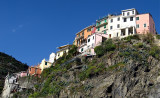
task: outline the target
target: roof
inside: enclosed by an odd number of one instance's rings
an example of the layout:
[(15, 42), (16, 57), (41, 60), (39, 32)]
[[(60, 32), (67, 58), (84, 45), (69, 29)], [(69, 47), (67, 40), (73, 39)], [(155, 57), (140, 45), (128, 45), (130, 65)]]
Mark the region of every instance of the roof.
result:
[(59, 47), (58, 48), (58, 49), (62, 49), (73, 45), (64, 45)]
[(98, 22), (103, 21), (103, 20), (108, 18), (108, 16), (105, 16), (95, 21)]
[(91, 28), (94, 26), (92, 25), (89, 26), (83, 29), (77, 33), (76, 34), (76, 35), (80, 33), (81, 32), (86, 29)]
[(135, 8), (131, 8), (131, 9), (122, 10), (122, 12), (125, 11), (136, 10)]

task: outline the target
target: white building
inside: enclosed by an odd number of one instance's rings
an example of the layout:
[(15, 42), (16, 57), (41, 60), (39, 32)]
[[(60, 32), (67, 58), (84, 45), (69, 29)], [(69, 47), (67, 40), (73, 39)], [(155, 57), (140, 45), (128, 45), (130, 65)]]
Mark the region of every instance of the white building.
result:
[(49, 58), (49, 62), (52, 63), (54, 62), (56, 54), (55, 56), (55, 53), (51, 53)]
[(118, 37), (122, 38), (127, 36), (130, 35), (135, 34), (136, 32), (136, 17), (137, 13), (136, 9), (128, 9), (126, 10), (122, 10), (122, 14), (120, 15), (109, 15), (108, 18), (108, 30), (107, 35), (108, 33), (108, 38)]

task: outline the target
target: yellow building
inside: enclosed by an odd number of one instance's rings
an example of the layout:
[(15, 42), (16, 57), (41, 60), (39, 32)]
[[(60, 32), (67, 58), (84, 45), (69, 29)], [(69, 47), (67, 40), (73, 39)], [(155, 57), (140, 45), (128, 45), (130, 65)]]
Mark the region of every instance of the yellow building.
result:
[(47, 68), (51, 67), (52, 63), (47, 61), (44, 59), (43, 58), (42, 63), (41, 61), (39, 68), (40, 66), (41, 71), (42, 71), (46, 68)]
[(56, 53), (56, 60), (63, 56), (64, 54), (68, 54), (68, 52), (70, 48), (72, 45), (65, 45), (57, 48), (60, 50)]

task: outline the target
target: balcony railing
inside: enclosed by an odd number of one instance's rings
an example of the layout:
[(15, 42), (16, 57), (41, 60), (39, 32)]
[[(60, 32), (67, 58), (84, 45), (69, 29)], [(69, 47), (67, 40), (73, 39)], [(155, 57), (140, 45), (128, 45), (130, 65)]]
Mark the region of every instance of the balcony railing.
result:
[[(108, 22), (107, 22), (100, 24), (96, 25), (97, 28), (108, 24)], [(106, 28), (107, 28), (107, 27), (106, 26)]]
[(84, 37), (84, 35), (83, 35), (76, 37), (76, 40), (80, 39)]

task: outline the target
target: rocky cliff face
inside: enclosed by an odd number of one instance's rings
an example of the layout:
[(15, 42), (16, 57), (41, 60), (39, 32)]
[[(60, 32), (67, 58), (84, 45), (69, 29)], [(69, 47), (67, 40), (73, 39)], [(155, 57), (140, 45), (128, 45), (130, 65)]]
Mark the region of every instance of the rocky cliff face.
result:
[(6, 77), (8, 73), (13, 73), (22, 71), (26, 71), (28, 67), (27, 65), (22, 63), (18, 61), (14, 58), (13, 57), (1, 52), (0, 53), (0, 95), (2, 90), (3, 89), (5, 77)]
[[(109, 42), (102, 43), (102, 47), (106, 50), (103, 50), (103, 55), (94, 57), (81, 57), (78, 59), (73, 60), (73, 62), (67, 63), (65, 65), (61, 64), (67, 61), (65, 57), (57, 61), (55, 66), (44, 70), (42, 74), (40, 79), (36, 82), (33, 88), (34, 92), (28, 93), (29, 97), (34, 98), (32, 97), (57, 98), (159, 98), (160, 96), (160, 63), (159, 59), (160, 55), (160, 50), (158, 46), (154, 44), (153, 38), (147, 37), (141, 38), (137, 37), (129, 37), (121, 40), (117, 39)], [(23, 91), (20, 93), (15, 96), (22, 96)]]

